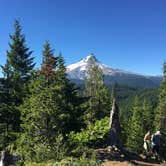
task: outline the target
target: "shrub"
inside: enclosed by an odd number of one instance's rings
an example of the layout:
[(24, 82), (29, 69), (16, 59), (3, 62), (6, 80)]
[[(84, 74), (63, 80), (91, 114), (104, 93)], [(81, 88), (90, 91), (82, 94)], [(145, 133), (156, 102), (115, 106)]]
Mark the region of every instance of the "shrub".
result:
[(82, 129), (81, 132), (75, 133), (76, 132), (71, 132), (69, 135), (69, 137), (70, 143), (77, 144), (75, 145), (81, 144), (85, 145), (92, 146), (92, 147), (100, 145), (101, 147), (101, 144), (104, 144), (105, 140), (106, 137), (108, 132), (109, 132), (109, 118), (107, 117), (100, 120), (97, 120), (93, 126), (88, 125), (86, 129)]
[(90, 158), (87, 158), (85, 153), (79, 158), (75, 158), (65, 159), (58, 163), (57, 162), (57, 166), (61, 165), (62, 166), (69, 166), (67, 165), (74, 166), (101, 166), (102, 162), (101, 161), (96, 159), (96, 157), (95, 153), (92, 154)]
[[(56, 140), (52, 147), (46, 144), (37, 143), (33, 142), (27, 142), (27, 140), (21, 140), (20, 145), (18, 142), (17, 144), (19, 148), (17, 149), (17, 153), (25, 158), (25, 161), (32, 162), (44, 162), (50, 160), (58, 160), (56, 161), (63, 159), (65, 157), (67, 150), (67, 148), (64, 142), (63, 138), (61, 134), (60, 134), (56, 137), (55, 141)], [(26, 143), (28, 144), (25, 144)]]

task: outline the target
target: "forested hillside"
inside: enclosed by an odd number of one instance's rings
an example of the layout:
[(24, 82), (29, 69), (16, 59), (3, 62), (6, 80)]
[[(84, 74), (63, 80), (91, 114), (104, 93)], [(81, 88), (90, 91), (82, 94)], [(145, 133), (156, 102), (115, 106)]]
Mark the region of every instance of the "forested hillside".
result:
[(32, 165), (36, 163), (39, 165), (52, 163), (60, 165), (101, 165), (102, 161), (96, 157), (95, 150), (99, 148), (105, 148), (109, 146), (109, 132), (110, 114), (113, 102), (115, 98), (120, 112), (119, 119), (121, 126), (120, 140), (123, 148), (138, 154), (144, 154), (143, 141), (144, 135), (150, 130), (152, 134), (159, 129), (161, 133), (161, 143), (160, 156), (162, 160), (166, 159), (166, 74), (166, 63), (163, 68), (164, 78), (160, 87), (146, 89), (121, 85), (117, 84), (105, 85), (103, 73), (101, 69), (92, 61), (88, 71), (88, 75), (85, 81), (85, 85), (77, 85), (71, 82), (67, 77), (65, 64), (62, 52), (55, 56), (54, 49), (48, 40), (43, 45), (43, 52), (41, 53), (42, 63), (39, 69), (35, 69), (35, 55), (27, 44), (20, 23), (16, 20), (14, 24), (14, 33), (10, 35), (9, 49), (6, 54), (7, 59), (5, 64), (1, 66), (3, 75), (0, 82), (0, 151), (9, 150), (12, 155), (19, 156), (18, 165)]

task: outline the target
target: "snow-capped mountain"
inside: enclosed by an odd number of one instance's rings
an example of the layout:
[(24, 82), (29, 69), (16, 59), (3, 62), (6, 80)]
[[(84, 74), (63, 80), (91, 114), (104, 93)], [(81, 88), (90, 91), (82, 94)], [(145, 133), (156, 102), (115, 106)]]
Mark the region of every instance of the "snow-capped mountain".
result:
[(80, 61), (75, 63), (68, 66), (67, 67), (67, 73), (68, 77), (70, 80), (79, 81), (84, 81), (87, 75), (87, 72), (89, 67), (93, 60), (95, 63), (100, 68), (101, 68), (105, 77), (105, 82), (110, 84), (113, 83), (117, 82), (117, 83), (130, 85), (137, 86), (138, 84), (144, 87), (151, 87), (158, 86), (162, 79), (162, 77), (156, 77), (146, 76), (132, 72), (130, 72), (123, 70), (118, 69), (114, 69), (104, 64), (103, 64), (99, 61), (96, 58), (93, 54), (90, 54), (90, 55), (86, 57)]
[(84, 80), (87, 75), (87, 72), (90, 65), (93, 60), (97, 66), (102, 69), (104, 75), (114, 75), (118, 73), (119, 74), (133, 74), (133, 73), (117, 69), (114, 69), (104, 64), (103, 64), (97, 60), (95, 56), (92, 54), (90, 55), (87, 56), (87, 57), (76, 63), (72, 64), (68, 66), (67, 67), (67, 73), (69, 78), (72, 79), (77, 79)]

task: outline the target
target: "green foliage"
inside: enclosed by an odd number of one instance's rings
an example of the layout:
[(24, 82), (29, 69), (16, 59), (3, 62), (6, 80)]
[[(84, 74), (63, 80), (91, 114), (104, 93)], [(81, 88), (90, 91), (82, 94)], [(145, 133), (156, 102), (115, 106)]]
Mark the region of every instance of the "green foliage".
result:
[(55, 161), (51, 160), (43, 163), (26, 163), (26, 166), (48, 166), (46, 165), (51, 166), (101, 166), (102, 164), (102, 162), (101, 161), (96, 159), (96, 156), (94, 152), (89, 159), (88, 157), (87, 157), (85, 153), (80, 157), (79, 158), (67, 157), (65, 158), (60, 161)]
[(127, 142), (127, 146), (132, 150), (137, 152), (141, 152), (142, 150), (143, 141), (144, 133), (143, 128), (143, 124), (141, 120), (142, 118), (142, 110), (140, 106), (140, 104), (137, 97), (136, 97), (134, 102), (133, 109), (133, 115), (130, 121), (130, 126), (129, 131), (128, 135), (129, 134)]
[(142, 119), (139, 119), (142, 121), (143, 125), (143, 130), (145, 131), (144, 134), (146, 131), (153, 130), (154, 126), (153, 127), (154, 123), (154, 111), (152, 107), (151, 102), (145, 99), (144, 100), (142, 104)]
[(91, 157), (92, 158), (87, 158), (85, 153), (79, 158), (66, 158), (59, 162), (56, 162), (55, 165), (57, 164), (57, 166), (59, 165), (64, 166), (70, 165), (73, 166), (99, 166), (103, 163), (101, 161), (96, 159), (96, 156), (94, 152)]
[(50, 84), (48, 83), (52, 80), (50, 79), (55, 79), (54, 76), (55, 76), (54, 72), (55, 74), (54, 70), (56, 69), (57, 65), (57, 58), (55, 58), (53, 54), (53, 50), (52, 50), (49, 42), (47, 40), (46, 43), (44, 45), (43, 55), (43, 59), (41, 67), (41, 72), (43, 76), (46, 80), (48, 84)]
[[(79, 97), (77, 89), (66, 79), (65, 69), (62, 56), (60, 55), (57, 60), (54, 69), (52, 63), (55, 59), (52, 54), (46, 56), (46, 52), (49, 53), (48, 49), (51, 50), (50, 45), (48, 48), (48, 43), (45, 44), (44, 51), (44, 61), (42, 65), (41, 71), (36, 72), (35, 76), (29, 85), (29, 91), (30, 93), (28, 97), (24, 99), (24, 103), (19, 107), (21, 112), (21, 119), (23, 123), (21, 125), (22, 129), (22, 133), (19, 140), (18, 144), (20, 152), (23, 154), (25, 149), (27, 150), (24, 155), (27, 160), (40, 161), (44, 161), (51, 159), (59, 159), (58, 155), (64, 154), (67, 149), (62, 148), (63, 152), (57, 152), (57, 136), (61, 133), (63, 137), (63, 144), (66, 139), (66, 135), (72, 131), (76, 131), (81, 128), (82, 120), (81, 121), (82, 112), (81, 105), (83, 101), (81, 97)], [(47, 58), (50, 57), (51, 61)], [(23, 153), (22, 149), (23, 147)]]
[[(36, 141), (34, 145), (33, 141), (35, 140), (29, 140), (32, 138), (28, 138), (27, 135), (21, 135), (21, 136), (17, 141), (17, 148), (18, 146), (16, 153), (24, 157), (25, 160), (28, 161), (42, 162), (53, 159), (58, 161), (62, 159), (66, 156), (68, 150), (66, 144), (64, 143), (64, 139), (62, 135), (60, 134), (56, 136), (55, 135), (54, 142), (51, 146), (47, 144), (39, 142)], [(26, 143), (25, 141), (26, 139)]]
[(121, 136), (123, 144), (125, 145), (127, 144), (127, 140), (131, 130), (130, 127), (132, 124), (131, 125), (131, 120), (133, 113), (133, 108), (135, 96), (137, 96), (140, 104), (140, 107), (139, 107), (142, 111), (142, 117), (140, 120), (143, 124), (143, 129), (144, 135), (148, 130), (153, 131), (154, 129), (154, 120), (156, 112), (156, 108), (158, 103), (158, 89), (136, 89), (128, 87), (120, 86), (118, 85), (116, 92), (118, 100), (118, 104), (120, 108), (120, 118), (122, 133), (121, 131), (122, 135)]
[(162, 164), (162, 166), (166, 166), (166, 163), (165, 160)]
[[(22, 33), (22, 28), (16, 19), (14, 26), (15, 31), (13, 35), (10, 35), (9, 51), (7, 51), (7, 59), (6, 64), (2, 66), (3, 76), (0, 81), (0, 150), (6, 147), (10, 148), (15, 153), (24, 157), (20, 163), (26, 160), (26, 165), (59, 165), (88, 166), (99, 165), (102, 163), (97, 160), (95, 154), (89, 155), (92, 151), (92, 149), (106, 145), (106, 140), (109, 129), (109, 115), (112, 101), (115, 96), (120, 107), (120, 121), (122, 125), (122, 139), (124, 144), (129, 148), (139, 153), (142, 151), (143, 138), (147, 130), (161, 130), (162, 135), (161, 140), (161, 151), (162, 157), (164, 157), (166, 146), (166, 64), (164, 64), (164, 80), (160, 87), (160, 91), (157, 89), (143, 89), (117, 85), (113, 76), (111, 81), (115, 82), (113, 89), (111, 84), (112, 94), (104, 84), (104, 79), (102, 71), (94, 62), (94, 57), (92, 57), (85, 85), (81, 85), (81, 90), (67, 79), (65, 63), (61, 53), (56, 57), (53, 54), (53, 50), (48, 40), (44, 45), (42, 66), (39, 70), (33, 70), (34, 64), (31, 51), (26, 45), (25, 37)], [(131, 82), (138, 84), (142, 80), (131, 78)], [(126, 82), (125, 78), (119, 77), (120, 82)], [(149, 86), (149, 81), (143, 83)], [(159, 104), (157, 96), (159, 92)]]
[(105, 139), (109, 131), (109, 118), (107, 117), (100, 120), (97, 120), (93, 126), (89, 125), (88, 125), (86, 129), (82, 129), (81, 132), (75, 133), (76, 132), (71, 132), (69, 135), (69, 139), (71, 143), (78, 145), (81, 144), (86, 145), (95, 146), (99, 145), (104, 144)]
[(31, 58), (32, 51), (29, 51), (29, 48), (26, 47), (25, 41), (25, 37), (21, 32), (22, 29), (18, 20), (16, 20), (14, 25), (15, 33), (12, 35), (10, 35), (10, 39), (12, 40), (12, 43), (9, 44), (11, 50), (7, 52), (8, 61), (11, 66), (11, 68), (13, 72), (17, 72), (21, 77), (23, 77), (29, 73), (29, 71), (33, 69), (34, 65), (33, 60), (35, 58)]
[(1, 82), (1, 90), (0, 104), (1, 102), (0, 109), (0, 121), (1, 135), (0, 139), (1, 139), (0, 147), (4, 148), (5, 147), (15, 140), (17, 134), (20, 130), (20, 112), (18, 108), (22, 103), (23, 99), (27, 94), (28, 92), (27, 88), (27, 84), (30, 78), (29, 77), (30, 72), (33, 68), (34, 67), (33, 58), (31, 57), (32, 51), (29, 51), (29, 48), (26, 46), (25, 41), (25, 37), (21, 32), (21, 27), (18, 21), (16, 19), (14, 26), (14, 30), (15, 30), (13, 35), (10, 35), (11, 43), (9, 43), (10, 50), (8, 51), (7, 52), (7, 60), (5, 65), (1, 66), (3, 73), (4, 77)]
[(155, 118), (155, 122), (156, 130), (160, 130), (161, 132), (161, 143), (160, 154), (165, 160), (166, 158), (166, 63), (164, 63), (163, 68), (163, 74), (164, 76), (162, 84), (161, 82), (159, 97), (159, 103), (157, 109), (156, 115)]
[(123, 123), (124, 127), (126, 127), (125, 132), (125, 133), (127, 136), (126, 145), (132, 150), (140, 153), (143, 149), (142, 148), (144, 135), (147, 131), (151, 130), (152, 132), (154, 128), (153, 123), (154, 125), (154, 110), (153, 105), (154, 103), (150, 99), (146, 97), (142, 97), (143, 95), (143, 93), (141, 93), (141, 96), (136, 96), (134, 100), (133, 105), (131, 112), (132, 115), (129, 117), (131, 117), (128, 122), (129, 123)]
[(108, 90), (105, 86), (104, 83), (103, 74), (101, 69), (95, 64), (94, 57), (92, 57), (91, 60), (91, 64), (88, 71), (88, 75), (86, 79), (85, 90), (85, 96), (89, 98), (88, 102), (87, 103), (87, 110), (85, 113), (85, 119), (87, 124), (89, 123), (93, 124), (95, 121), (100, 119), (106, 116), (107, 115), (109, 115), (110, 107), (110, 102)]

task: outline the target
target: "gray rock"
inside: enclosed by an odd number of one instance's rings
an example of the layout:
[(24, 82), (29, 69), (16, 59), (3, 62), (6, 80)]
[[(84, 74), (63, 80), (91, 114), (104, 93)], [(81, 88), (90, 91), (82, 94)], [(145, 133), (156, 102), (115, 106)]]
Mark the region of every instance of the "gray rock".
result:
[(113, 101), (112, 109), (110, 115), (110, 122), (109, 126), (110, 128), (108, 140), (108, 144), (111, 146), (113, 146), (113, 145), (119, 148), (121, 148), (122, 147), (120, 139), (120, 133), (121, 131), (119, 117), (119, 109), (115, 99)]

